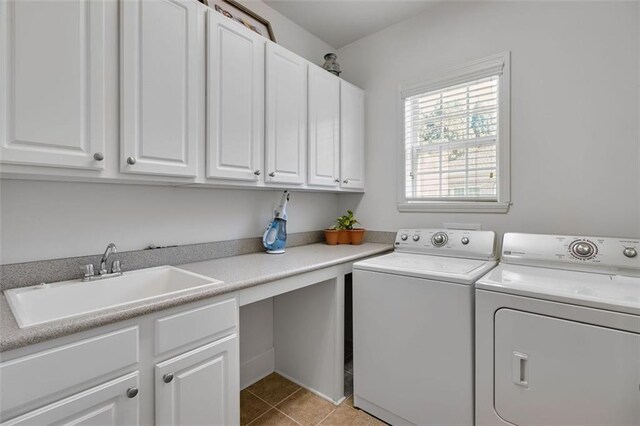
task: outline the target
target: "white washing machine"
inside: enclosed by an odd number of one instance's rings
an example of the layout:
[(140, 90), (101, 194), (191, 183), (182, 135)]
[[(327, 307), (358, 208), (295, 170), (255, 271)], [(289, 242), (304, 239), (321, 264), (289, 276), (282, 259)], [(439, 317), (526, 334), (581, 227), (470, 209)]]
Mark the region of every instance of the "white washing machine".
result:
[(358, 262), (353, 266), (354, 402), (356, 406), (389, 423), (397, 425), (473, 425), (473, 318), (474, 296), (473, 283), (495, 266), (495, 233), (486, 231), (404, 229), (397, 232), (394, 253)]
[(594, 425), (621, 426), (640, 425), (640, 255), (640, 240), (633, 238), (611, 238), (524, 234), (509, 233), (504, 236), (501, 264), (476, 283), (476, 425)]

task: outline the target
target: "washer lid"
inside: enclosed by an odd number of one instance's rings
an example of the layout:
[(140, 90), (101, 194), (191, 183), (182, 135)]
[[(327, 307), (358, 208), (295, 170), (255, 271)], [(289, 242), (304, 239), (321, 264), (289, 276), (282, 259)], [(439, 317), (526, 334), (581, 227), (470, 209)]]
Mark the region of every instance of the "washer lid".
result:
[(640, 277), (635, 277), (572, 271), (539, 267), (506, 264), (502, 263), (476, 282), (476, 288), (536, 298), (640, 315)]
[(354, 269), (388, 273), (399, 275), (465, 284), (471, 284), (488, 271), (495, 266), (496, 262), (483, 260), (405, 253), (394, 252), (389, 254), (358, 262), (353, 265)]

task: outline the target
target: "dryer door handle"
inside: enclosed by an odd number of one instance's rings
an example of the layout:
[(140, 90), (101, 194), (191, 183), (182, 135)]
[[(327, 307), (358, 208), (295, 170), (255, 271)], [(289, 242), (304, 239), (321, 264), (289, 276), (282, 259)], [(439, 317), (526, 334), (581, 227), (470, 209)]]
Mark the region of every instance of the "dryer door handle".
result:
[(529, 355), (518, 351), (512, 351), (512, 377), (513, 381), (516, 385), (521, 386), (527, 388), (529, 387)]

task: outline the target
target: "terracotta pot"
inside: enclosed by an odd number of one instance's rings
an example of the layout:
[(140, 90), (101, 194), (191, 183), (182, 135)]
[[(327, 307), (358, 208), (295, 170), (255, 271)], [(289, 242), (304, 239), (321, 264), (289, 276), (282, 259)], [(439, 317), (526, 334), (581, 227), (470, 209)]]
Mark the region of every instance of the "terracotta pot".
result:
[(362, 244), (365, 233), (365, 229), (361, 228), (355, 228), (357, 229), (353, 229), (349, 232), (350, 234), (350, 243), (353, 245), (358, 245)]
[(326, 243), (329, 245), (336, 245), (338, 244), (338, 240), (339, 230), (325, 229), (324, 232)]
[(350, 244), (350, 231), (348, 230), (339, 230), (338, 233), (338, 244)]

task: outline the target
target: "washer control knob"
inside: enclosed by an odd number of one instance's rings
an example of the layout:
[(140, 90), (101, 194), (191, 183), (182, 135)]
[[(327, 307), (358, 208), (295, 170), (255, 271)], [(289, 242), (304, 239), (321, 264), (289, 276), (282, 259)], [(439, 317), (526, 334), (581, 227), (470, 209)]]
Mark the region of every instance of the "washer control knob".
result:
[(446, 234), (442, 232), (437, 232), (439, 233), (434, 234), (432, 238), (432, 242), (436, 247), (440, 247), (445, 245), (448, 239), (447, 235)]
[(406, 234), (402, 234), (400, 238), (401, 238), (402, 241), (406, 241), (408, 239), (408, 235)]
[(417, 242), (418, 240), (419, 242), (420, 236), (416, 234), (417, 235), (415, 235), (412, 237), (413, 241)]
[(623, 252), (624, 255), (629, 258), (633, 258), (637, 256), (637, 250), (634, 248), (625, 248)]
[(461, 240), (461, 241), (463, 245), (467, 245), (470, 241), (468, 237), (463, 237)]
[(592, 254), (593, 250), (591, 246), (587, 244), (583, 243), (580, 243), (575, 246), (575, 253), (581, 256), (588, 256)]
[(572, 255), (579, 259), (588, 260), (594, 257), (597, 253), (597, 248), (594, 243), (584, 240), (577, 240), (570, 244), (570, 251)]

